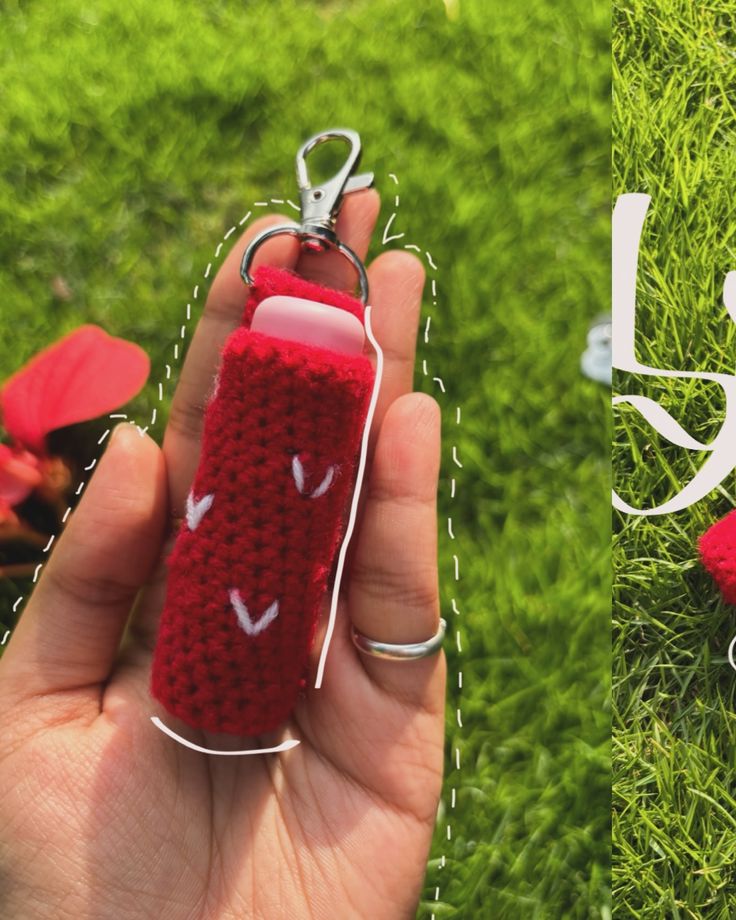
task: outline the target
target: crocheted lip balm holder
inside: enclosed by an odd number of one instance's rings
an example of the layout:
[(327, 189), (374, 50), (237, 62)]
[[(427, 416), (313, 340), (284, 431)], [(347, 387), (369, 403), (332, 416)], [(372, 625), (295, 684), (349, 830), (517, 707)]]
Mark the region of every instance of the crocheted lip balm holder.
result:
[[(376, 380), (373, 364), (363, 352), (363, 317), (367, 288), (362, 263), (334, 237), (334, 225), (343, 194), (368, 184), (349, 184), (356, 161), (354, 132), (329, 132), (316, 138), (342, 137), (351, 143), (352, 159), (335, 195), (329, 184), (314, 188), (300, 181), (304, 214), (305, 197), (324, 200), (319, 229), (304, 220), (297, 235), (307, 250), (339, 249), (359, 270), (363, 300), (307, 281), (288, 271), (263, 266), (251, 277), (248, 270), (255, 247), (274, 232), (268, 230), (245, 251), (241, 273), (250, 286), (241, 324), (225, 342), (215, 391), (206, 408), (200, 461), (187, 501), (186, 514), (168, 562), (167, 592), (154, 655), (151, 691), (168, 711), (196, 729), (250, 736), (274, 730), (288, 718), (306, 682), (308, 660), (334, 560), (344, 534), (366, 422)], [(319, 141), (312, 137), (299, 152), (301, 157)]]

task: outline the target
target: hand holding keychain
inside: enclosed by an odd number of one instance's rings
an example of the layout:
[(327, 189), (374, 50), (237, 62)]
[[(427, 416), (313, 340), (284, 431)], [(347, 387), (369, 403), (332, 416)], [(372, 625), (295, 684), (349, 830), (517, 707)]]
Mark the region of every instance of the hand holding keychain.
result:
[[(373, 365), (364, 352), (363, 318), (369, 289), (362, 261), (335, 235), (335, 223), (345, 194), (371, 186), (373, 175), (353, 176), (361, 154), (358, 134), (339, 129), (311, 137), (297, 152), (297, 175), (301, 192), (302, 224), (272, 227), (254, 239), (244, 253), (240, 272), (250, 290), (240, 327), (225, 342), (217, 383), (206, 412), (200, 462), (187, 503), (186, 515), (169, 562), (167, 593), (153, 664), (152, 693), (175, 715), (195, 728), (253, 736), (274, 729), (288, 717), (304, 684), (308, 657), (333, 563), (344, 532), (361, 447), (377, 382)], [(254, 252), (266, 240), (278, 234), (297, 235), (304, 251), (321, 252), (334, 248), (356, 268), (362, 299), (320, 286), (285, 271), (264, 266), (250, 276)], [(311, 186), (305, 158), (318, 144), (335, 139), (348, 141), (351, 154), (338, 174), (323, 186)]]
[[(380, 254), (368, 271), (374, 307), (276, 268), (257, 268), (269, 260), (348, 285), (352, 262), (344, 253), (299, 257), (298, 237), (285, 236), (257, 255), (249, 289), (238, 273), (243, 249), (257, 231), (250, 229), (216, 274), (177, 384), (162, 446), (127, 422), (116, 427), (0, 659), (6, 750), (0, 769), (6, 849), (12, 858), (2, 894), (10, 915), (20, 916), (42, 891), (50, 913), (70, 901), (69, 879), (76, 878), (74, 907), (99, 913), (211, 910), (300, 917), (307, 904), (323, 916), (346, 916), (359, 903), (369, 915), (410, 915), (419, 898), (440, 791), (443, 757), (445, 662), (441, 655), (416, 661), (440, 647), (436, 510), (440, 429), (439, 407), (429, 396), (410, 392), (424, 275), (419, 259), (399, 250)], [(317, 648), (308, 657), (319, 592), (336, 583), (346, 547), (345, 519), (366, 442), (358, 437), (368, 392), (378, 395), (371, 427), (370, 487), (362, 505), (340, 605), (321, 689), (316, 691)], [(363, 259), (376, 218), (377, 195), (347, 197), (339, 233)], [(296, 700), (294, 712), (274, 737), (247, 742), (182, 728), (150, 699), (151, 681), (168, 709), (182, 713), (190, 724), (226, 726), (237, 734), (275, 724)], [(379, 393), (370, 359), (355, 349), (362, 335), (370, 339), (372, 317), (386, 356)], [(182, 516), (173, 555), (166, 553), (165, 532), (171, 511)], [(324, 309), (341, 323), (328, 326), (316, 315)], [(169, 579), (162, 584), (161, 569), (169, 561)], [(159, 634), (151, 675), (152, 639)], [(220, 387), (211, 392), (219, 363)]]

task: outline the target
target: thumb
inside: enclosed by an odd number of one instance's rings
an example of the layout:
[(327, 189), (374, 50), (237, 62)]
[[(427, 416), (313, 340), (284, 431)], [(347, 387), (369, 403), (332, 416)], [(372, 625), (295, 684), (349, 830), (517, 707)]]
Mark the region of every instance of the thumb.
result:
[(96, 692), (110, 673), (133, 600), (154, 569), (161, 547), (167, 507), (165, 467), (162, 454), (156, 443), (129, 424), (118, 426), (75, 512), (71, 516), (0, 662), (0, 682), (3, 694), (10, 691), (21, 697), (87, 687)]

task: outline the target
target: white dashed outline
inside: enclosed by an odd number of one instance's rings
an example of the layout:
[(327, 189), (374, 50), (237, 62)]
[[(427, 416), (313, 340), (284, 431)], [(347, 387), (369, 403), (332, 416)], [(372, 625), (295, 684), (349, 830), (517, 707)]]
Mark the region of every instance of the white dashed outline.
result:
[[(299, 743), (298, 739), (291, 739), (274, 748), (236, 751), (225, 751), (202, 748), (188, 741), (171, 730), (154, 715), (151, 720), (156, 727), (183, 745), (204, 753), (229, 756), (238, 756), (282, 752), (294, 747)], [(390, 242), (405, 238), (405, 232), (391, 235), (389, 231), (397, 216), (400, 199), (398, 193), (394, 199), (395, 208), (383, 230), (382, 243), (386, 247)], [(214, 261), (219, 260), (224, 243), (252, 217), (250, 209), (238, 222), (227, 230), (215, 250)], [(410, 242), (403, 248), (420, 253), (433, 273), (439, 271), (431, 253)], [(461, 766), (460, 750), (456, 743), (454, 748), (455, 774), (452, 782), (458, 783)], [(329, 633), (324, 642), (316, 686), (320, 686), (328, 644)], [(157, 424), (157, 410), (154, 406), (149, 425), (142, 428), (136, 425), (141, 435)], [(437, 284), (434, 273), (430, 280), (433, 309), (437, 307)], [(424, 331), (424, 343), (430, 344), (431, 315), (428, 315)], [(464, 467), (457, 454), (457, 445), (452, 444), (452, 461), (459, 469)], [(455, 810), (458, 789), (454, 784), (451, 788), (450, 809)], [(267, 207), (269, 203), (278, 205), (284, 203), (284, 199), (271, 199), (271, 202), (255, 202), (253, 207)], [(455, 582), (460, 580), (458, 554), (453, 554)], [(463, 729), (462, 708), (458, 705), (455, 712), (458, 728)], [(442, 378), (434, 376), (432, 380), (445, 396), (446, 390)], [(448, 818), (445, 831), (447, 841), (452, 841), (452, 823)], [(463, 672), (457, 669), (457, 691), (463, 690)], [(455, 541), (452, 517), (448, 516), (447, 525), (450, 538)], [(163, 402), (163, 381), (158, 381), (157, 388), (158, 402)], [(459, 616), (460, 612), (454, 596), (450, 601), (453, 614)], [(179, 362), (179, 342), (173, 344), (174, 363)], [(456, 629), (456, 642), (458, 653), (462, 652), (461, 633)], [(455, 425), (461, 425), (461, 406), (456, 406)], [(108, 416), (111, 420), (128, 418), (125, 413), (113, 413)], [(14, 613), (26, 596), (21, 594), (15, 601), (12, 608)], [(451, 499), (456, 498), (456, 478), (451, 479)], [(191, 322), (191, 301), (186, 304), (186, 322)], [(47, 555), (57, 534), (53, 534), (43, 551)], [(45, 562), (41, 562), (36, 568), (33, 580), (34, 585)], [(439, 870), (445, 868), (447, 861), (444, 851), (440, 857)], [(434, 902), (439, 902), (441, 885), (435, 885)], [(111, 432), (107, 428), (97, 443), (101, 446)], [(187, 332), (186, 324), (180, 326), (180, 340), (184, 340)], [(204, 275), (207, 280), (212, 270), (213, 262), (208, 262)], [(192, 300), (198, 300), (199, 288), (198, 283), (192, 291)], [(68, 505), (61, 522), (66, 523), (72, 508)], [(5, 645), (12, 631), (6, 630), (0, 645)], [(422, 363), (423, 376), (429, 376), (426, 358)], [(97, 456), (84, 470), (91, 471), (99, 460)], [(165, 380), (171, 380), (171, 367), (167, 362)], [(299, 206), (286, 198), (286, 204), (299, 212)], [(388, 177), (398, 186), (400, 180), (391, 172)], [(81, 494), (88, 481), (81, 481), (77, 494)], [(431, 920), (437, 917), (433, 911)], [(370, 316), (365, 324), (369, 326)], [(379, 391), (376, 385), (374, 395)], [(130, 424), (137, 424), (129, 419)]]
[[(430, 270), (429, 275), (433, 311), (437, 308), (437, 279), (438, 267), (430, 252), (412, 243), (405, 243), (403, 248), (417, 253), (424, 258)], [(390, 235), (389, 232), (397, 216), (396, 209), (388, 219), (382, 235), (383, 244), (405, 237), (404, 233)], [(455, 774), (452, 782), (458, 785), (461, 764), (459, 747), (455, 744), (454, 748)], [(457, 552), (452, 554), (453, 566), (453, 576), (456, 583), (460, 581), (460, 562)], [(430, 344), (431, 312), (426, 319), (423, 335), (424, 343)], [(446, 396), (446, 389), (443, 379), (439, 376), (431, 376), (433, 383), (437, 385), (442, 395)], [(457, 785), (451, 785), (450, 811), (455, 811), (457, 797)], [(459, 700), (455, 713), (458, 729), (463, 729), (462, 707)], [(448, 515), (446, 521), (449, 536), (452, 541), (456, 540), (452, 516)], [(451, 818), (447, 819), (444, 836), (449, 843), (452, 839), (453, 827)], [(464, 467), (457, 454), (457, 445), (452, 443), (452, 461), (459, 469)], [(450, 483), (450, 499), (455, 499), (457, 492), (456, 478), (452, 477)], [(462, 654), (462, 641), (459, 627), (455, 635), (458, 655)], [(430, 377), (427, 359), (423, 359), (421, 364), (422, 376)], [(462, 670), (458, 669), (457, 680), (458, 696), (463, 687)], [(461, 424), (461, 407), (457, 406), (454, 413), (456, 427)], [(438, 870), (444, 869), (447, 864), (446, 854), (441, 852)], [(451, 598), (451, 607), (454, 615), (459, 616), (460, 612), (457, 606), (456, 597)], [(439, 903), (441, 886), (436, 884), (434, 890), (434, 902)], [(396, 175), (392, 173), (388, 176), (398, 188), (399, 181)], [(399, 207), (399, 198), (398, 193), (395, 198), (395, 209)], [(432, 911), (430, 920), (436, 920), (436, 914)]]

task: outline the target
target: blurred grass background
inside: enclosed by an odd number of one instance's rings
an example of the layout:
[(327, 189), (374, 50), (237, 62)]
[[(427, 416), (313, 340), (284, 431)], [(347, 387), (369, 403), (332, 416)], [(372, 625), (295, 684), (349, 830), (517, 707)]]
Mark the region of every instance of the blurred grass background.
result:
[[(710, 524), (735, 506), (733, 472), (712, 494), (682, 512), (651, 517), (616, 515), (614, 547), (614, 916), (624, 918), (732, 918), (736, 913), (736, 803), (734, 793), (736, 754), (736, 676), (727, 664), (727, 647), (736, 630), (733, 610), (724, 606), (697, 559), (696, 540)], [(639, 254), (637, 352), (639, 360), (654, 367), (733, 374), (736, 330), (721, 299), (726, 273), (736, 268), (733, 195), (736, 184), (734, 87), (736, 83), (736, 11), (729, 1), (693, 5), (685, 0), (619, 0), (615, 3), (613, 193), (642, 192), (652, 196)], [(679, 449), (662, 439), (631, 407), (623, 406), (616, 413), (613, 463), (617, 490), (636, 508), (655, 507), (682, 489), (708, 455)], [(724, 396), (718, 383), (616, 375), (616, 392), (646, 395), (660, 403), (693, 437), (712, 442), (724, 418)]]
[[(450, 623), (446, 787), (419, 917), (609, 918), (610, 797), (609, 620), (609, 415), (607, 390), (581, 377), (578, 367), (589, 321), (609, 304), (609, 7), (591, 0), (503, 2), (274, 2), (230, 3), (7, 0), (0, 35), (0, 280), (5, 334), (0, 342), (0, 373), (5, 377), (38, 348), (85, 321), (143, 344), (153, 359), (151, 384), (130, 411), (143, 421), (156, 403), (155, 386), (171, 356), (189, 295), (221, 236), (258, 199), (294, 197), (293, 154), (306, 136), (337, 123), (361, 131), (365, 169), (374, 169), (384, 196), (381, 230), (393, 211), (391, 171), (400, 177), (401, 208), (391, 230), (431, 251), (440, 269), (429, 344), (420, 335), (417, 386), (433, 393), (443, 406), (445, 435), (440, 522), (451, 513), (456, 540), (441, 527), (442, 605)], [(12, 626), (10, 606), (22, 586), (5, 584), (0, 622)], [(459, 555), (461, 580), (455, 585), (452, 553)], [(464, 469), (454, 467), (449, 453), (453, 442)], [(450, 478), (457, 473), (457, 494), (450, 499)], [(58, 275), (71, 295), (60, 299)], [(442, 376), (446, 395), (431, 380)]]

